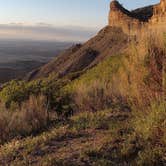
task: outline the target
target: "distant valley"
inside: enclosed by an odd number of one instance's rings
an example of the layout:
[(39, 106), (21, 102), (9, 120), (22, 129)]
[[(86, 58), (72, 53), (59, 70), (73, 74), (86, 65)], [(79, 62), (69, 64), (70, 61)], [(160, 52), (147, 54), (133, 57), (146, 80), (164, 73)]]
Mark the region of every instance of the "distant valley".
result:
[(11, 40), (0, 40), (0, 83), (3, 83), (12, 79), (21, 78), (27, 73), (39, 67), (44, 64), (49, 62), (53, 58), (61, 51), (71, 46), (73, 44), (71, 43), (63, 42), (59, 42), (39, 41), (29, 41), (23, 40), (25, 41), (17, 40), (19, 41)]

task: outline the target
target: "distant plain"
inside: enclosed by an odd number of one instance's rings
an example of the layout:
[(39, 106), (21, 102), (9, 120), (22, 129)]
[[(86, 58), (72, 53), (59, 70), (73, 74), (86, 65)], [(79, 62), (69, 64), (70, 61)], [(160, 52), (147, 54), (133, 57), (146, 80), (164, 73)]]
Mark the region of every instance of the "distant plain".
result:
[(27, 73), (37, 68), (53, 59), (58, 53), (72, 45), (72, 43), (68, 42), (39, 41), (21, 40), (0, 40), (0, 83), (3, 83), (12, 79), (20, 78), (24, 77)]

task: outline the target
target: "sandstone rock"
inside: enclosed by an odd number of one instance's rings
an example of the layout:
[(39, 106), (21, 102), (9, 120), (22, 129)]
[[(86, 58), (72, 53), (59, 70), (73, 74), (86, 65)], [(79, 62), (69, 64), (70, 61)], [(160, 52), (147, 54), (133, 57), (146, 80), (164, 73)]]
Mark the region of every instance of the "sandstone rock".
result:
[(123, 7), (118, 1), (114, 0), (113, 0), (110, 5), (109, 21), (109, 25), (113, 27), (118, 27), (122, 28), (125, 33), (130, 34), (135, 34), (142, 30), (146, 28), (150, 29), (159, 28), (165, 28), (166, 26), (166, 0), (161, 0), (159, 4), (154, 5), (141, 8), (131, 11), (128, 10)]

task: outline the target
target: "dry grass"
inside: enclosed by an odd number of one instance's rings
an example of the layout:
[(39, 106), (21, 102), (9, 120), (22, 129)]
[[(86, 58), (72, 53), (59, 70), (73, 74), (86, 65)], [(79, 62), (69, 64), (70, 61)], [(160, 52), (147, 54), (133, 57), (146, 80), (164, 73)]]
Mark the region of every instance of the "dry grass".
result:
[[(112, 110), (105, 110), (107, 111), (92, 113), (82, 113), (72, 117), (70, 123), (50, 130), (34, 137), (29, 137), (22, 140), (15, 140), (0, 147), (0, 164), (2, 165), (7, 163), (13, 165), (11, 164), (22, 165), (64, 165), (92, 165), (92, 163), (97, 164), (98, 160), (104, 159), (101, 151), (100, 154), (100, 158), (95, 161), (93, 154), (94, 153), (99, 151), (107, 144), (110, 143), (115, 135), (113, 133), (117, 132), (113, 130), (120, 129), (125, 124), (121, 123), (127, 121), (126, 116), (122, 114), (123, 120), (120, 117), (120, 112), (116, 114), (117, 115), (112, 114)], [(103, 148), (103, 154), (105, 151)]]
[(32, 134), (34, 134), (40, 131), (47, 126), (48, 117), (45, 104), (45, 99), (43, 96), (35, 97), (31, 96), (29, 100), (22, 104), (22, 105), (20, 108), (13, 111), (14, 110), (6, 110), (8, 109), (1, 110), (0, 115), (0, 142), (3, 143), (3, 142), (15, 137), (31, 135)]
[[(125, 165), (156, 165), (165, 164), (166, 144), (166, 121), (165, 123), (166, 116), (165, 93), (166, 89), (165, 44), (162, 36), (158, 35), (158, 37), (151, 35), (149, 36), (142, 36), (139, 43), (133, 41), (130, 46), (123, 55), (119, 55), (109, 58), (92, 69), (66, 87), (65, 88), (73, 94), (73, 98), (75, 109), (79, 113), (73, 117), (58, 129), (54, 129), (33, 138), (27, 138), (24, 140), (16, 141), (16, 145), (6, 144), (6, 146), (2, 146), (0, 157), (2, 158), (1, 162), (18, 163), (24, 164), (36, 162), (47, 165), (61, 165), (71, 162), (70, 164), (77, 163), (89, 164), (108, 165), (112, 163), (116, 165), (120, 164)], [(0, 138), (2, 142), (17, 136), (24, 136), (34, 134), (43, 129), (47, 124), (47, 116), (45, 100), (42, 96), (38, 98), (32, 97), (22, 105), (20, 109), (15, 112), (3, 110), (0, 117), (0, 127), (1, 133)], [(18, 106), (12, 106), (14, 110)], [(33, 154), (37, 155), (34, 158)]]
[(139, 43), (132, 41), (129, 47), (124, 54), (116, 57), (118, 59), (119, 57), (119, 62), (113, 58), (107, 59), (108, 63), (107, 62), (103, 62), (97, 66), (95, 70), (93, 69), (89, 71), (85, 74), (78, 80), (74, 82), (74, 98), (75, 102), (78, 107), (77, 110), (84, 111), (96, 111), (106, 109), (113, 105), (116, 103), (127, 103), (131, 106), (144, 109), (147, 105), (148, 106), (155, 100), (161, 99), (166, 93), (166, 80), (166, 62), (166, 58), (165, 43), (163, 35), (155, 35), (151, 34), (151, 35), (142, 36)]
[(88, 86), (88, 87), (82, 84), (78, 87), (76, 93), (74, 95), (74, 100), (76, 104), (78, 109), (80, 112), (85, 111), (97, 112), (95, 111), (106, 109), (110, 104), (111, 106), (111, 101), (112, 97), (110, 93), (106, 82), (101, 82), (96, 80)]

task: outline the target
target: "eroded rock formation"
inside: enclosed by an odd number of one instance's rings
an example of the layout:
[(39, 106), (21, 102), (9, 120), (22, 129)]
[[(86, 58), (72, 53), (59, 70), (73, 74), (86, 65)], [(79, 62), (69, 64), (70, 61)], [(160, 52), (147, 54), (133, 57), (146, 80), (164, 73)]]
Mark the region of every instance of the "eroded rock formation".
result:
[(166, 26), (166, 0), (161, 0), (159, 4), (149, 6), (142, 8), (137, 9), (132, 11), (130, 11), (124, 8), (118, 1), (114, 0), (113, 0), (110, 5), (109, 21), (109, 25), (115, 27), (121, 27), (125, 33), (134, 33), (146, 28), (148, 29), (159, 28), (165, 28)]

